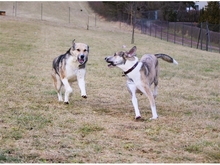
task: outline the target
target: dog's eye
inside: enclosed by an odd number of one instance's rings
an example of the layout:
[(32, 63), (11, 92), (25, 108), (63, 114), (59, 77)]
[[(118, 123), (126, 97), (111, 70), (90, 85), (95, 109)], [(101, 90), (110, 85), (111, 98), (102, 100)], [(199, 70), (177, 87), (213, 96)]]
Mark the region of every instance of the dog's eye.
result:
[(80, 52), (80, 49), (77, 49), (78, 52)]
[(84, 53), (85, 52), (88, 50), (84, 49)]

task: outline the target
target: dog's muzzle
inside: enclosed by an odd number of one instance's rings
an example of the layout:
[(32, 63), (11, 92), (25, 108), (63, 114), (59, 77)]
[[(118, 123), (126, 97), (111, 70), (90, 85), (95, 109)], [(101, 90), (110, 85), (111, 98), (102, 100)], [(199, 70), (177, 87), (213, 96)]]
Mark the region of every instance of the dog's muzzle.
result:
[(111, 62), (111, 57), (106, 57), (105, 60), (108, 64), (109, 62), (108, 67), (111, 67), (109, 68), (114, 67), (116, 66), (112, 60)]
[(87, 59), (87, 56), (83, 54), (82, 54), (78, 56), (78, 61), (81, 65), (85, 63), (86, 63)]

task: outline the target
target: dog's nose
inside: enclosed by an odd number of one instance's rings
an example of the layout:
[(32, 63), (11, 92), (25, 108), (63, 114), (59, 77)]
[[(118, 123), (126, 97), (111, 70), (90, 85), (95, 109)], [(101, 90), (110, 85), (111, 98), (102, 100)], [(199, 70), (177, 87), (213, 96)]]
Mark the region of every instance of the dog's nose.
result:
[(83, 54), (79, 56), (81, 57), (79, 58), (84, 59), (85, 55)]

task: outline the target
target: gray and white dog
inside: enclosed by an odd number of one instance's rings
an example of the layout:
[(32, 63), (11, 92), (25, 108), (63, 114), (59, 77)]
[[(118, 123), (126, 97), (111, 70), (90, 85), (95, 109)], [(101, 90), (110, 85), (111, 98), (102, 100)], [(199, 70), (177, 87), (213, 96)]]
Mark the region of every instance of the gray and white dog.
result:
[[(109, 63), (108, 67), (112, 67), (116, 66), (122, 69), (127, 78), (127, 86), (129, 91), (132, 96), (132, 101), (135, 111), (135, 119), (137, 119), (141, 118), (141, 117), (136, 96), (136, 92), (142, 93), (149, 98), (152, 114), (152, 118), (149, 119), (157, 119), (158, 117), (156, 109), (155, 100), (155, 99), (157, 95), (157, 90), (159, 71), (158, 61), (157, 57), (158, 58), (164, 59), (163, 60), (171, 63), (178, 64), (173, 58), (165, 54), (147, 54), (143, 55), (139, 62), (136, 56), (136, 46), (134, 46), (129, 52), (125, 51), (121, 51), (116, 53), (112, 56), (109, 56), (105, 58), (106, 62)], [(150, 88), (150, 87), (153, 82), (154, 84), (154, 91), (153, 94)]]
[(75, 43), (73, 39), (71, 48), (64, 54), (57, 57), (53, 60), (52, 69), (52, 76), (56, 90), (57, 90), (58, 98), (59, 101), (63, 101), (62, 94), (62, 87), (64, 87), (65, 91), (64, 103), (68, 104), (69, 102), (69, 98), (70, 92), (71, 94), (73, 90), (71, 86), (71, 83), (78, 80), (78, 84), (81, 91), (81, 95), (83, 98), (87, 98), (85, 86), (86, 62), (87, 63), (89, 52), (89, 46), (83, 43)]

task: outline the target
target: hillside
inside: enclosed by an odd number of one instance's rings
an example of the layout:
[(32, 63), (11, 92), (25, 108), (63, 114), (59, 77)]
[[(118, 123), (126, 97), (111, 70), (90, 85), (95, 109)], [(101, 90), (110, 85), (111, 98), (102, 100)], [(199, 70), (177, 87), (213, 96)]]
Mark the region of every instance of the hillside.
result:
[(35, 20), (40, 20), (48, 22), (55, 22), (58, 24), (80, 28), (87, 29), (95, 28), (96, 30), (100, 29), (101, 30), (119, 30), (123, 31), (126, 30), (131, 31), (131, 27), (121, 23), (113, 23), (107, 22), (102, 18), (97, 15), (89, 8), (88, 3), (83, 1), (71, 2), (35, 2), (30, 2), (32, 1), (26, 2), (21, 1), (15, 2), (8, 2), (0, 1), (0, 10), (5, 11), (6, 11), (6, 15), (9, 16), (17, 18), (23, 18), (23, 19), (27, 18)]
[[(45, 10), (42, 21), (39, 15), (35, 15), (30, 3), (40, 6), (40, 2), (18, 2), (20, 9), (17, 17), (14, 17), (11, 6), (12, 2), (0, 2), (0, 10), (7, 8), (7, 16), (0, 16), (0, 99), (0, 163), (220, 163), (220, 144), (219, 140), (220, 128), (220, 120), (219, 108), (220, 100), (219, 71), (220, 57), (218, 53), (207, 52), (178, 45), (135, 32), (135, 44), (130, 44), (131, 38), (131, 30), (127, 27), (116, 23), (106, 22), (98, 16), (96, 27), (90, 18), (88, 31), (86, 25), (88, 15), (81, 15), (79, 9), (86, 8), (92, 17), (93, 13), (87, 8), (87, 2), (42, 2)], [(149, 120), (151, 113), (148, 99), (142, 95), (137, 95), (142, 118), (136, 122), (134, 118), (134, 111), (129, 93), (121, 70), (117, 68), (108, 68), (104, 58), (122, 49), (122, 45), (127, 45), (126, 51), (135, 45), (137, 46), (137, 54), (139, 58), (146, 53), (164, 53), (169, 55), (179, 62), (178, 66), (159, 60), (160, 72), (158, 94), (156, 102), (159, 120)], [(84, 42), (90, 46), (90, 52), (87, 66), (86, 81), (87, 99), (82, 99), (77, 83), (73, 83), (74, 92), (71, 96), (69, 106), (58, 102), (56, 92), (51, 79), (52, 60), (59, 55), (65, 53), (69, 48), (73, 39), (77, 42)], [(64, 15), (70, 5), (72, 10), (70, 24)], [(28, 10), (32, 11), (34, 18), (29, 18)], [(20, 3), (24, 3), (23, 10), (22, 8)]]

